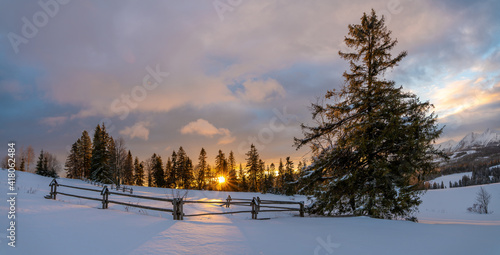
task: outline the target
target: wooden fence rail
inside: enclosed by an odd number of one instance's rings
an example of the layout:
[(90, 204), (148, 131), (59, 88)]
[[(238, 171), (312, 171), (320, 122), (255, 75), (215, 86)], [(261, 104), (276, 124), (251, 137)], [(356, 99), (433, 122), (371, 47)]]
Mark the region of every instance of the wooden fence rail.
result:
[[(131, 194), (133, 194), (133, 188), (124, 186), (123, 185), (119, 185), (111, 184), (110, 187), (111, 191), (112, 189), (116, 189), (117, 191), (121, 190), (124, 192), (128, 192)], [(103, 187), (107, 185), (100, 182), (94, 181), (93, 181), (89, 179), (85, 178), (79, 178), (82, 180), (93, 185), (101, 187)]]
[[(212, 215), (232, 214), (239, 213), (252, 213), (252, 219), (257, 219), (258, 212), (275, 212), (298, 211), (301, 218), (304, 217), (304, 202), (266, 200), (262, 200), (258, 197), (254, 197), (251, 199), (234, 199), (229, 196), (224, 201), (185, 200), (182, 198), (174, 198), (172, 199), (135, 195), (123, 193), (112, 192), (108, 190), (107, 185), (101, 190), (59, 184), (55, 178), (49, 185), (51, 188), (50, 194), (44, 197), (46, 198), (55, 200), (58, 194), (73, 197), (97, 201), (102, 201), (102, 209), (107, 209), (109, 203), (139, 208), (149, 210), (153, 210), (167, 212), (171, 212), (174, 220), (183, 220), (184, 216), (189, 217), (195, 216)], [(213, 213), (202, 213), (186, 215), (184, 213), (184, 204), (188, 204), (191, 203), (204, 203), (219, 204), (229, 209), (231, 205), (236, 206), (247, 206), (251, 207), (251, 210), (239, 211), (233, 211)], [(162, 208), (122, 202), (108, 199), (110, 195), (117, 196), (123, 196), (149, 200), (168, 202), (172, 203), (172, 209), (168, 208)], [(56, 187), (62, 187), (101, 193), (102, 198), (97, 198), (78, 195), (58, 191)], [(272, 206), (275, 205), (299, 205), (299, 208), (295, 208), (280, 206)]]

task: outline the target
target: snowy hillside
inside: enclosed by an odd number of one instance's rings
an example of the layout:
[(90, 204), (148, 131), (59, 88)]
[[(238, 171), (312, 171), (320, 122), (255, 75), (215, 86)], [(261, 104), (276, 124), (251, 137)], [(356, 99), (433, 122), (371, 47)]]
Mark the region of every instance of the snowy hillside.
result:
[(449, 184), (450, 182), (454, 183), (459, 181), (460, 180), (461, 180), (464, 175), (468, 176), (469, 178), (472, 176), (472, 172), (467, 172), (463, 173), (460, 173), (442, 176), (437, 178), (430, 181), (428, 182), (432, 185), (434, 183), (441, 184), (442, 181), (445, 187), (445, 188), (449, 188)]
[[(339, 218), (313, 217), (298, 217), (296, 212), (259, 214), (259, 219), (267, 216), (270, 220), (252, 220), (250, 214), (189, 217), (182, 221), (173, 221), (171, 214), (136, 209), (113, 204), (106, 210), (99, 209), (100, 202), (59, 195), (56, 201), (42, 198), (50, 192), (49, 184), (51, 179), (27, 173), (17, 173), (16, 248), (7, 246), (6, 229), (8, 225), (7, 178), (0, 178), (1, 199), (0, 208), (0, 223), (5, 231), (0, 237), (0, 254), (178, 254), (465, 254), (500, 254), (498, 239), (500, 232), (500, 184), (484, 185), (493, 198), (489, 208), (495, 213), (487, 215), (471, 214), (465, 209), (473, 204), (479, 186), (429, 191), (423, 196), (423, 202), (417, 215), (421, 223), (372, 219), (367, 217)], [(189, 191), (187, 195), (188, 199), (225, 199), (229, 193), (233, 198), (247, 198), (258, 196), (264, 199), (293, 200), (305, 200), (304, 196), (290, 197), (266, 194), (227, 192)], [(169, 189), (134, 187), (134, 194), (161, 197), (170, 197), (174, 192)], [(227, 209), (213, 204), (189, 204), (184, 206), (189, 213), (206, 212), (220, 212)], [(59, 183), (100, 189), (81, 181), (60, 178)], [(168, 207), (172, 205), (160, 201), (151, 205)], [(132, 203), (145, 202), (130, 197)], [(84, 194), (85, 191), (72, 190), (76, 194)], [(0, 170), (0, 175), (7, 176), (6, 170)]]

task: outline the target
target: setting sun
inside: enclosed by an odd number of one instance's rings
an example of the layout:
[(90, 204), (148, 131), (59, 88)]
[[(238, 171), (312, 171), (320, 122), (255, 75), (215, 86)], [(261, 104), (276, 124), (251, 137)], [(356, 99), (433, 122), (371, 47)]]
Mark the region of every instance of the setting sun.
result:
[(218, 176), (218, 181), (220, 184), (225, 183), (225, 177), (221, 176), (219, 178)]

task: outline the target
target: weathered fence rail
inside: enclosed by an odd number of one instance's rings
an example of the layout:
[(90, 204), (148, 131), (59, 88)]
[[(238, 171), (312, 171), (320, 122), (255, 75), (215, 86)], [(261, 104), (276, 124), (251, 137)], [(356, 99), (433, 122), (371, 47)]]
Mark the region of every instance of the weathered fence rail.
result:
[[(133, 188), (124, 186), (125, 185), (119, 185), (111, 184), (110, 187), (111, 190), (114, 189), (118, 191), (120, 190), (124, 192), (128, 192), (131, 194), (133, 194)], [(103, 187), (107, 185), (100, 182), (94, 181), (93, 181), (89, 179), (83, 178), (80, 179), (86, 182), (99, 187)]]
[[(44, 197), (46, 198), (55, 200), (58, 194), (61, 195), (103, 202), (102, 203), (102, 209), (107, 209), (110, 203), (115, 204), (139, 208), (149, 210), (153, 210), (167, 212), (171, 212), (174, 220), (183, 220), (184, 216), (188, 217), (210, 215), (236, 214), (239, 213), (252, 213), (252, 219), (257, 219), (258, 212), (275, 212), (298, 211), (301, 218), (304, 217), (304, 202), (265, 200), (261, 200), (258, 196), (251, 199), (233, 199), (229, 195), (225, 201), (184, 200), (183, 198), (163, 198), (135, 195), (123, 193), (112, 192), (108, 190), (107, 186), (104, 186), (102, 190), (59, 184), (55, 178), (49, 185), (51, 188), (50, 194)], [(192, 214), (184, 215), (184, 204), (188, 204), (191, 203), (203, 203), (218, 204), (229, 209), (231, 205), (236, 206), (247, 206), (251, 207), (251, 210), (245, 210), (221, 212), (216, 212)], [(172, 209), (168, 208), (162, 208), (135, 204), (108, 199), (110, 195), (117, 196), (121, 196), (137, 198), (146, 200), (150, 200), (168, 202), (172, 203)], [(76, 189), (94, 192), (98, 192), (103, 198), (99, 198), (77, 195), (58, 191), (57, 187), (63, 187), (71, 189)], [(281, 206), (273, 206), (275, 205), (297, 205), (300, 207), (296, 208)]]

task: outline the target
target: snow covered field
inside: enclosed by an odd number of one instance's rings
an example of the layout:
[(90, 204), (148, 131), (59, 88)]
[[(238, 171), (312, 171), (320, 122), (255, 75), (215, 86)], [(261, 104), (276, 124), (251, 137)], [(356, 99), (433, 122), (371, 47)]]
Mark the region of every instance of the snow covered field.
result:
[[(111, 204), (108, 210), (99, 209), (100, 202), (80, 199), (59, 195), (56, 201), (42, 198), (50, 192), (49, 184), (51, 179), (27, 173), (17, 173), (16, 232), (16, 248), (9, 247), (7, 236), (9, 206), (7, 202), (8, 185), (5, 170), (0, 170), (0, 188), (1, 192), (0, 221), (3, 231), (0, 237), (0, 254), (179, 254), (500, 254), (500, 184), (482, 185), (493, 197), (489, 208), (494, 213), (487, 215), (472, 214), (465, 210), (474, 203), (478, 186), (428, 191), (424, 196), (418, 217), (421, 223), (373, 219), (366, 217), (344, 218), (309, 217), (301, 218), (295, 213), (260, 213), (259, 218), (268, 216), (271, 220), (252, 220), (250, 214), (186, 217), (184, 221), (173, 221), (170, 213), (147, 211)], [(188, 199), (225, 199), (229, 193), (234, 198), (249, 198), (256, 196), (266, 199), (293, 200), (297, 201), (306, 200), (303, 196), (289, 197), (266, 194), (227, 192), (189, 191), (187, 195)], [(227, 209), (211, 204), (186, 204), (184, 213), (220, 212)], [(172, 197), (172, 190), (134, 186), (134, 194), (162, 197)], [(60, 179), (58, 183), (101, 189), (78, 180)], [(150, 205), (172, 207), (165, 202), (150, 202)], [(71, 190), (72, 194), (88, 194), (83, 191)], [(139, 199), (128, 198), (123, 201), (139, 202)]]
[(449, 184), (450, 180), (453, 183), (457, 182), (463, 179), (461, 178), (465, 175), (469, 177), (470, 179), (472, 176), (472, 172), (465, 172), (463, 173), (459, 173), (442, 176), (441, 176), (430, 181), (428, 182), (432, 185), (434, 183), (441, 184), (442, 181), (445, 187), (445, 188), (449, 188), (450, 185)]

